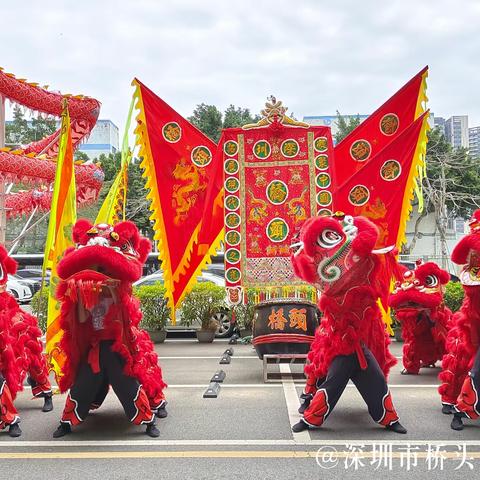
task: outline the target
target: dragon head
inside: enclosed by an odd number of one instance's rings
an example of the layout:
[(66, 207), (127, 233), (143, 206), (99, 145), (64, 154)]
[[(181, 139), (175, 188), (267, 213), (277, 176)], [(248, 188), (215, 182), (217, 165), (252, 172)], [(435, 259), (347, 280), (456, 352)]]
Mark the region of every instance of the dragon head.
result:
[(416, 309), (423, 308), (433, 309), (439, 307), (443, 301), (444, 287), (450, 279), (450, 275), (436, 264), (432, 262), (425, 263), (418, 261), (415, 270), (406, 270), (403, 275), (403, 280), (395, 282), (395, 287), (389, 298), (389, 305), (393, 308), (397, 310), (408, 308), (412, 308)]
[(110, 281), (131, 283), (139, 279), (142, 275), (142, 269), (151, 247), (150, 241), (141, 236), (136, 226), (130, 221), (121, 222), (113, 226), (106, 224), (94, 225), (87, 220), (81, 219), (73, 226), (73, 239), (76, 247), (68, 248), (57, 267), (58, 275), (62, 280), (75, 279), (89, 279), (100, 282)]
[(295, 245), (301, 247), (292, 255), (292, 262), (296, 275), (314, 285), (323, 292), (327, 291), (343, 277), (352, 270), (354, 266), (371, 254), (378, 237), (378, 228), (366, 218), (348, 216), (339, 211), (331, 216), (312, 217), (305, 222), (300, 233), (300, 242)]
[(8, 274), (15, 274), (17, 270), (17, 262), (9, 256), (7, 250), (0, 244), (0, 288), (4, 288), (8, 280)]

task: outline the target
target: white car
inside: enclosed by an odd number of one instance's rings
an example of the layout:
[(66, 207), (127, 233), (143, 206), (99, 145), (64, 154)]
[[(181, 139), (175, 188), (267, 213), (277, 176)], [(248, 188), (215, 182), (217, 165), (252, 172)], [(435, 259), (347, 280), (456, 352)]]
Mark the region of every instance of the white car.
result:
[(9, 274), (7, 282), (7, 291), (14, 296), (15, 299), (20, 303), (26, 303), (31, 301), (33, 295), (31, 287), (26, 283), (25, 283), (14, 276)]

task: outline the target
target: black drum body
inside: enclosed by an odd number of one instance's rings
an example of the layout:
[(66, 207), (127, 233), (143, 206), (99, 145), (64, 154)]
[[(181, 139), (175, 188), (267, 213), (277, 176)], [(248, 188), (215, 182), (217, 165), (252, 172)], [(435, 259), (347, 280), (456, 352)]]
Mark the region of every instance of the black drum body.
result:
[(256, 305), (254, 317), (252, 342), (260, 359), (266, 354), (304, 354), (308, 353), (315, 334), (315, 331), (319, 324), (318, 308), (315, 304), (301, 299), (277, 299), (265, 301)]

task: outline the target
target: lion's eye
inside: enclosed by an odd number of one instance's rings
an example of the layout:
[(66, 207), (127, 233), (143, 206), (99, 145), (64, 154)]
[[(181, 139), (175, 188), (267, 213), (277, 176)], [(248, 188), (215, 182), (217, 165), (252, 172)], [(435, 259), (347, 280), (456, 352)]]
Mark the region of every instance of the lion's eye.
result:
[(438, 278), (434, 275), (428, 275), (425, 280), (425, 285), (428, 287), (434, 287), (438, 285), (439, 283)]
[(128, 243), (125, 243), (121, 245), (121, 249), (122, 251), (126, 251), (130, 248), (129, 247)]
[(343, 240), (343, 236), (334, 230), (326, 229), (321, 233), (317, 239), (317, 244), (322, 248), (329, 249), (334, 247), (339, 244)]

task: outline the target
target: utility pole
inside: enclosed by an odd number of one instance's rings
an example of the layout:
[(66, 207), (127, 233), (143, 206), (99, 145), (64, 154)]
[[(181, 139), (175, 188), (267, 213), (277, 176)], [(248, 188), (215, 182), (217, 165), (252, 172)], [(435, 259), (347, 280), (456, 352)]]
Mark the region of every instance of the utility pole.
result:
[[(0, 178), (0, 244), (5, 244), (6, 229), (6, 225), (5, 190), (5, 182), (3, 178)], [(0, 148), (5, 147), (5, 101), (4, 97), (0, 93)]]

